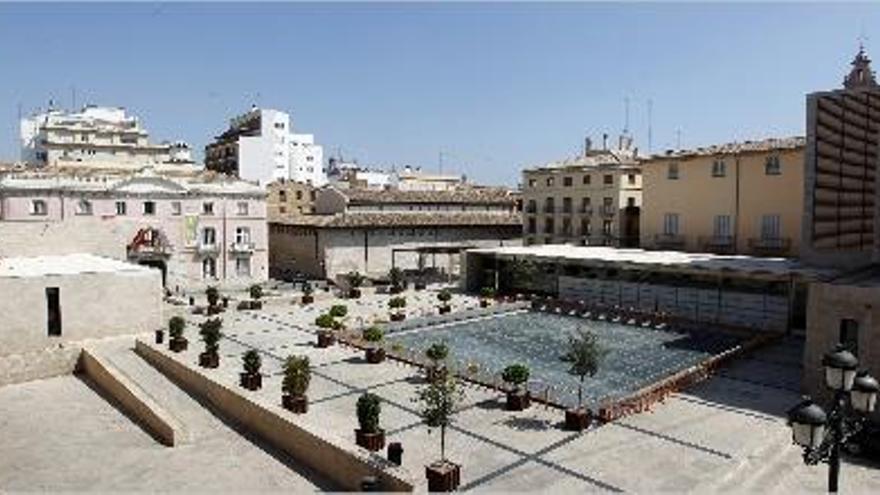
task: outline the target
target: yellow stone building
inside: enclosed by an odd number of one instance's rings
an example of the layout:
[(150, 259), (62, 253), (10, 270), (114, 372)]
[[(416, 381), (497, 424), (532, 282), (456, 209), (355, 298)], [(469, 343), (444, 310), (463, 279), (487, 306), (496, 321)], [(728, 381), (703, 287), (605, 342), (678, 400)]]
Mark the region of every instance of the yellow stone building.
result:
[(687, 150), (676, 150), (653, 156), (642, 162), (643, 192), (643, 206), (640, 219), (641, 246), (648, 248), (768, 256), (797, 256), (799, 252), (804, 201), (804, 137), (791, 137), (731, 143)]
[(316, 190), (312, 185), (296, 181), (278, 180), (267, 185), (267, 215), (270, 221), (280, 219), (300, 216), (315, 213)]

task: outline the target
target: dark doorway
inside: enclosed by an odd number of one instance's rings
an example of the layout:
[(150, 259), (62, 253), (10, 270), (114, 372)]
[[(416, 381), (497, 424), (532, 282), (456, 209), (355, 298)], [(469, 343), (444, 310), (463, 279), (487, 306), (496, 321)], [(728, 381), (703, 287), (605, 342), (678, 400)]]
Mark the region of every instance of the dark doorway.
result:
[(165, 262), (161, 260), (139, 260), (138, 264), (158, 269), (161, 273), (162, 285), (164, 287), (166, 286), (167, 270), (167, 266)]
[(46, 288), (47, 312), (47, 332), (49, 336), (62, 336), (62, 323), (60, 301), (60, 289), (56, 287)]
[(639, 247), (640, 241), (640, 208), (634, 205), (623, 208), (623, 214), (621, 218), (620, 247), (629, 248), (634, 248)]

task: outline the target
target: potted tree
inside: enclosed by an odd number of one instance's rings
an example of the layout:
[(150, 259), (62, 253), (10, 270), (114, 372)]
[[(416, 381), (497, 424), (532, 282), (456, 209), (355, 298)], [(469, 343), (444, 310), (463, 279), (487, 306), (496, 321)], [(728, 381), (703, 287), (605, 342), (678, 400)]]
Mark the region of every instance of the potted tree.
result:
[(335, 344), (336, 340), (334, 332), (336, 321), (330, 313), (325, 313), (320, 315), (316, 318), (315, 323), (319, 328), (317, 335), (317, 347), (322, 348), (326, 348)]
[(381, 401), (379, 397), (372, 393), (366, 392), (358, 399), (356, 409), (359, 428), (355, 430), (356, 444), (371, 451), (379, 451), (385, 447), (385, 432), (379, 425), (381, 409)]
[(451, 312), (451, 307), (449, 302), (452, 298), (451, 292), (447, 289), (443, 289), (436, 295), (441, 304), (439, 307), (439, 314), (445, 314)]
[(513, 364), (506, 367), (502, 373), (502, 379), (511, 386), (506, 393), (506, 406), (508, 411), (522, 411), (530, 406), (530, 394), (521, 386), (528, 381), (530, 374), (529, 368), (523, 364)]
[(398, 294), (404, 291), (403, 276), (403, 272), (399, 268), (395, 267), (390, 269), (389, 273), (389, 277), (390, 285), (389, 292), (392, 294)]
[(258, 310), (262, 309), (262, 303), (261, 299), (263, 295), (263, 288), (258, 284), (254, 284), (249, 287), (249, 294), (252, 299), (250, 303), (250, 309)]
[(301, 301), (303, 305), (310, 304), (314, 302), (314, 298), (313, 294), (314, 290), (309, 282), (304, 282), (302, 288), (302, 296)]
[(328, 312), (331, 317), (338, 318), (344, 318), (347, 314), (347, 306), (341, 304), (337, 304), (332, 306)]
[(282, 389), (284, 393), (282, 397), (282, 404), (284, 408), (295, 413), (306, 413), (308, 409), (308, 400), (306, 394), (309, 386), (311, 375), (311, 369), (308, 357), (289, 356), (285, 362)]
[(262, 384), (262, 375), (260, 374), (261, 362), (261, 358), (258, 352), (254, 349), (250, 349), (244, 353), (242, 359), (244, 372), (240, 373), (240, 385), (245, 388), (252, 391), (260, 389)]
[(445, 379), (447, 373), (447, 369), (445, 365), (445, 359), (447, 358), (449, 351), (448, 346), (444, 343), (441, 342), (432, 344), (425, 352), (426, 357), (431, 361), (430, 365), (426, 367), (426, 377), (429, 382)]
[(377, 364), (383, 362), (385, 358), (385, 350), (379, 344), (384, 338), (384, 333), (382, 329), (375, 325), (367, 328), (363, 332), (363, 338), (368, 344), (365, 351), (365, 357), (367, 362), (371, 364)]
[(440, 428), (440, 460), (426, 466), (426, 476), (428, 480), (428, 490), (434, 492), (438, 491), (445, 492), (456, 490), (460, 483), (460, 474), (461, 466), (448, 460), (445, 455), (445, 438), (446, 428), (450, 425), (458, 405), (464, 398), (464, 393), (457, 379), (451, 375), (431, 382), (417, 391), (417, 395), (414, 400), (420, 404), (420, 416), (429, 428)]
[(569, 336), (569, 347), (566, 353), (561, 357), (562, 361), (570, 364), (569, 373), (579, 378), (578, 399), (578, 407), (567, 409), (565, 415), (565, 429), (573, 431), (582, 431), (589, 426), (591, 418), (588, 410), (582, 406), (582, 397), (584, 381), (586, 376), (593, 377), (598, 370), (600, 362), (607, 352), (600, 347), (596, 335), (584, 328), (580, 328), (576, 335)]
[(363, 284), (365, 280), (363, 275), (356, 271), (351, 271), (353, 272), (348, 273), (347, 278), (349, 286), (349, 298), (356, 299), (361, 297), (361, 292), (360, 288)]
[(403, 310), (407, 303), (406, 298), (401, 296), (397, 296), (390, 299), (388, 303), (390, 310), (391, 308), (390, 319), (392, 321), (403, 321), (406, 316)]
[(219, 341), (222, 336), (221, 329), (222, 325), (222, 321), (219, 317), (206, 320), (200, 324), (200, 335), (205, 345), (205, 351), (199, 355), (199, 365), (208, 368), (217, 368), (219, 365)]
[(186, 350), (188, 346), (188, 340), (183, 335), (186, 324), (186, 322), (182, 316), (175, 316), (169, 319), (169, 349), (174, 352), (180, 352)]
[(206, 312), (209, 316), (220, 313), (223, 309), (218, 305), (219, 297), (219, 290), (215, 287), (211, 286), (206, 289), (205, 293), (208, 303), (208, 307)]
[(487, 286), (481, 289), (480, 306), (484, 308), (488, 307), (492, 298), (494, 298), (495, 294), (495, 288)]

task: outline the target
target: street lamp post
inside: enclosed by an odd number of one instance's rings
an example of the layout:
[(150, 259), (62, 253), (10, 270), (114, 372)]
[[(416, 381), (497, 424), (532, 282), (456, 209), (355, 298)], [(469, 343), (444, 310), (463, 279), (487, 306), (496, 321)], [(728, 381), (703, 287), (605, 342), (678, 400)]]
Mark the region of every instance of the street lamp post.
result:
[(789, 411), (789, 423), (792, 428), (793, 442), (804, 449), (803, 457), (806, 464), (813, 465), (823, 462), (829, 463), (828, 491), (835, 494), (838, 490), (841, 446), (861, 430), (867, 415), (874, 410), (880, 386), (876, 380), (864, 371), (857, 373), (858, 359), (844, 347), (838, 346), (835, 350), (826, 354), (822, 360), (826, 384), (834, 393), (834, 399), (829, 413), (808, 398)]

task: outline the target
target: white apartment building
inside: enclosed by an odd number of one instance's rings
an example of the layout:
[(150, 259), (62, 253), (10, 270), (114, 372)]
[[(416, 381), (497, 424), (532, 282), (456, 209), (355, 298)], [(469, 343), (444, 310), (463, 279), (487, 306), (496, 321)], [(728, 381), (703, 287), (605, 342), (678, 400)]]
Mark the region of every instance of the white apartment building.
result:
[(293, 133), (290, 115), (278, 110), (253, 107), (250, 111), (231, 119), (228, 128), (205, 148), (205, 164), (206, 168), (265, 185), (276, 180), (289, 180), (306, 183), (319, 187), (327, 183), (327, 178), (323, 166), (323, 147), (315, 143), (314, 135)]
[(54, 108), (20, 120), (21, 160), (34, 167), (58, 166), (91, 166), (101, 168), (140, 168), (146, 165), (171, 164), (192, 168), (193, 164), (190, 146), (183, 141), (155, 143), (149, 142), (149, 133), (141, 126), (137, 117), (130, 115), (121, 107), (101, 107), (89, 105), (77, 113)]

